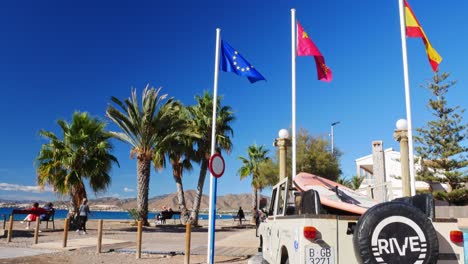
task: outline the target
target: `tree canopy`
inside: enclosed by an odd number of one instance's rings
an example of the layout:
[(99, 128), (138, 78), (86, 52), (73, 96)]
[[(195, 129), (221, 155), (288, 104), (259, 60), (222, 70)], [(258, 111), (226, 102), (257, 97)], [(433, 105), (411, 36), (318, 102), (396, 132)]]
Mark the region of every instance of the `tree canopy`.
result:
[(105, 191), (111, 182), (111, 178), (109, 174), (112, 167), (112, 163), (118, 163), (117, 158), (111, 154), (113, 148), (110, 142), (111, 135), (105, 131), (105, 123), (97, 118), (93, 118), (87, 113), (74, 112), (71, 123), (61, 119), (57, 121), (62, 131), (62, 138), (49, 131), (41, 130), (39, 134), (50, 142), (42, 145), (40, 151), (36, 157), (38, 186), (44, 187), (47, 184), (51, 185), (58, 194), (63, 195), (69, 195), (71, 204), (70, 213), (73, 214), (78, 208), (84, 198), (88, 198), (85, 186), (85, 178), (89, 183), (89, 185), (94, 192)]
[(467, 136), (467, 125), (462, 123), (464, 110), (458, 106), (449, 107), (446, 95), (451, 88), (457, 83), (448, 79), (450, 75), (447, 73), (441, 73), (437, 72), (429, 82), (424, 87), (430, 91), (432, 96), (429, 100), (428, 107), (435, 119), (428, 121), (424, 127), (416, 129), (417, 133), (415, 140), (417, 144), (415, 149), (417, 154), (421, 159), (420, 161), (422, 168), (418, 175), (420, 179), (431, 182), (434, 181), (447, 183), (449, 193), (454, 191), (454, 194), (442, 195), (441, 198), (454, 202), (459, 202), (464, 203), (468, 202), (468, 190), (464, 189), (464, 185), (467, 180), (466, 171), (463, 171), (468, 164), (467, 156), (468, 148), (462, 145)]
[(339, 159), (343, 153), (335, 146), (333, 155), (329, 150), (330, 144), (327, 138), (309, 135), (308, 131), (301, 128), (297, 134), (296, 151), (296, 163), (297, 172), (306, 172), (314, 174), (331, 180), (336, 181), (342, 173), (339, 162)]

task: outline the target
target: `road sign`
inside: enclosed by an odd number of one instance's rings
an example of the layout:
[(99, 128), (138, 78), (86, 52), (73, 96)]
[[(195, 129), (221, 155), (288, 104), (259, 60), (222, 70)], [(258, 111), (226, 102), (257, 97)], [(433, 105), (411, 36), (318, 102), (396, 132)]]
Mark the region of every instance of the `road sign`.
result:
[(220, 154), (216, 153), (217, 154), (212, 155), (209, 161), (209, 169), (213, 176), (217, 178), (221, 177), (223, 175), (225, 168), (225, 162), (223, 158)]

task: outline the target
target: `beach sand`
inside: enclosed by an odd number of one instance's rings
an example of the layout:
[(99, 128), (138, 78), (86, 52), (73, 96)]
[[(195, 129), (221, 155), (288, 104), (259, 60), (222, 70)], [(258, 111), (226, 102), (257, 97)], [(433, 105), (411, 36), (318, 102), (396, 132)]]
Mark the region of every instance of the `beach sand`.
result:
[[(103, 226), (103, 244), (101, 253), (97, 253), (97, 234), (98, 220), (89, 220), (87, 226), (88, 234), (84, 235), (72, 231), (68, 232), (67, 248), (63, 250), (63, 220), (55, 220), (55, 228), (53, 232), (51, 222), (47, 231), (44, 224), (41, 225), (38, 244), (34, 244), (34, 230), (24, 230), (25, 225), (15, 220), (12, 236), (12, 242), (8, 243), (6, 237), (0, 238), (0, 247), (4, 250), (11, 248), (25, 248), (54, 250), (54, 253), (12, 258), (0, 258), (0, 263), (67, 263), (71, 264), (108, 263), (116, 264), (121, 263), (184, 263), (185, 256), (186, 230), (184, 226), (170, 220), (165, 224), (143, 228), (142, 241), (142, 254), (140, 259), (136, 259), (135, 249), (137, 237), (136, 226), (132, 226), (132, 221), (105, 220)], [(216, 220), (215, 263), (231, 263), (236, 264), (247, 263), (249, 257), (256, 252), (258, 245), (258, 240), (255, 236), (255, 229), (250, 225), (241, 227), (232, 220)], [(207, 263), (207, 257), (206, 253), (208, 237), (206, 220), (201, 220), (198, 227), (193, 227), (191, 235), (191, 246), (190, 263)], [(171, 250), (174, 254), (170, 254)]]

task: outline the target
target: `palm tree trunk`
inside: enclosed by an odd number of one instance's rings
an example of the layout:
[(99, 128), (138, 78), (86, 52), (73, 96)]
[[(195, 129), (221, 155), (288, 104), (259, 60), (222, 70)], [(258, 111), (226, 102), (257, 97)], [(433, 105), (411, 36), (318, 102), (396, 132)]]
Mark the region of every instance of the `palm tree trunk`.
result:
[(87, 198), (87, 195), (86, 190), (84, 184), (80, 183), (82, 184), (80, 184), (76, 186), (72, 186), (70, 190), (70, 206), (68, 214), (70, 216), (75, 216), (78, 211), (79, 207), (81, 204), (84, 198)]
[(254, 224), (255, 224), (255, 219), (257, 207), (258, 192), (256, 187), (252, 186), (252, 214), (251, 223)]
[(150, 174), (150, 170), (151, 160), (147, 159), (144, 157), (138, 157), (137, 160), (137, 204), (138, 220), (142, 222), (144, 226), (149, 226), (148, 218), (148, 196), (149, 188)]
[(183, 224), (186, 224), (189, 219), (188, 211), (186, 207), (186, 205), (182, 181), (182, 176), (183, 168), (182, 164), (178, 163), (180, 164), (173, 164), (173, 176), (176, 183), (177, 191), (178, 203), (178, 207), (181, 213), (181, 220)]
[(207, 172), (208, 165), (208, 161), (207, 159), (203, 159), (201, 165), (201, 166), (198, 183), (197, 186), (197, 190), (194, 203), (193, 204), (193, 209), (191, 213), (192, 224), (194, 225), (198, 225), (198, 218), (201, 201), (201, 200), (203, 193), (203, 188)]
[(71, 222), (69, 227), (73, 230), (79, 227), (79, 223), (75, 220), (78, 214), (79, 208), (84, 198), (87, 198), (86, 190), (84, 185), (82, 184), (81, 184), (76, 186), (71, 187), (70, 194), (70, 205), (68, 215), (67, 217), (69, 218)]

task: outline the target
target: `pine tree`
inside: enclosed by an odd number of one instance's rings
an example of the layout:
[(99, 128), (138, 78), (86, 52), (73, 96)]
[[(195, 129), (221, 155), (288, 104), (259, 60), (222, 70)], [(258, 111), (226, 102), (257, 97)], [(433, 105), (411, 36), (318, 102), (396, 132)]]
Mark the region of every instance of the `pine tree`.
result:
[(417, 144), (416, 150), (417, 154), (421, 159), (422, 170), (418, 173), (419, 178), (426, 181), (435, 181), (447, 183), (449, 193), (458, 189), (455, 193), (462, 197), (453, 197), (451, 199), (449, 194), (444, 197), (448, 200), (452, 200), (467, 199), (467, 191), (462, 189), (467, 177), (465, 169), (468, 164), (467, 156), (468, 148), (461, 145), (467, 136), (467, 125), (462, 123), (464, 110), (458, 106), (452, 107), (448, 106), (446, 95), (450, 88), (455, 86), (456, 82), (448, 80), (449, 74), (437, 72), (429, 83), (424, 87), (430, 90), (433, 97), (429, 99), (428, 107), (435, 119), (430, 121), (422, 128), (416, 129), (417, 133), (415, 140)]

